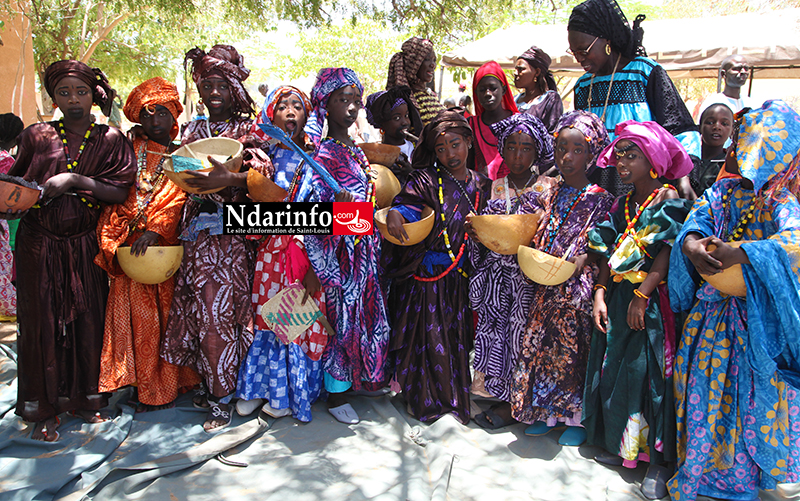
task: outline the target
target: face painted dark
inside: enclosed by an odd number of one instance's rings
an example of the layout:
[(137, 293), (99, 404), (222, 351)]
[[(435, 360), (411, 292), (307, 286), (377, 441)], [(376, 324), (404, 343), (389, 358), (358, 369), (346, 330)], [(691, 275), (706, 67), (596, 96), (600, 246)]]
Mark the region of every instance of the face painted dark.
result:
[(345, 129), (349, 128), (356, 121), (359, 111), (363, 105), (361, 100), (362, 95), (358, 88), (351, 85), (349, 85), (336, 90), (330, 96), (326, 108), (328, 115), (328, 120)]
[(434, 148), (438, 161), (453, 174), (466, 170), (467, 159), (471, 142), (471, 138), (466, 138), (454, 132), (445, 132), (437, 137), (434, 144)]
[(559, 170), (565, 178), (581, 174), (585, 174), (588, 164), (591, 159), (591, 155), (584, 134), (575, 128), (564, 128), (559, 132), (555, 142), (555, 162)]
[(481, 79), (476, 88), (477, 94), (477, 98), (486, 112), (491, 112), (498, 110), (502, 105), (502, 101), (505, 90), (500, 80), (493, 76), (486, 76)]

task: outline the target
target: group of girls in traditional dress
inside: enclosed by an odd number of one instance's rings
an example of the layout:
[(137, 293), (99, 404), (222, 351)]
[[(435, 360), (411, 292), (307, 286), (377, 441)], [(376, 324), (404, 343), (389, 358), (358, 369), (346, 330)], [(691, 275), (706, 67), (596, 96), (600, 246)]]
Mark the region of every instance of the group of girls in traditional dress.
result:
[[(416, 245), (392, 245), (374, 227), (370, 235), (249, 237), (223, 234), (223, 203), (249, 201), (248, 173), (260, 173), (286, 191), (288, 202), (376, 202), (375, 172), (363, 150), (347, 134), (364, 102), (363, 86), (349, 68), (320, 69), (309, 96), (288, 84), (273, 89), (259, 113), (243, 84), (249, 74), (239, 51), (228, 45), (189, 50), (185, 59), (209, 116), (187, 125), (179, 144), (215, 137), (234, 138), (243, 144), (242, 172), (231, 172), (214, 159), (210, 172), (191, 172), (187, 184), (201, 194), (186, 193), (164, 176), (165, 155), (175, 151), (182, 107), (175, 85), (159, 77), (146, 81), (130, 92), (123, 112), (135, 126), (130, 141), (118, 130), (92, 122), (93, 103), (107, 112), (115, 94), (102, 72), (75, 61), (56, 61), (44, 74), (43, 84), (63, 113), (61, 121), (32, 125), (19, 136), (18, 155), (9, 173), (41, 186), (42, 200), (29, 211), (3, 214), (20, 222), (16, 241), (19, 303), (19, 416), (33, 424), (32, 439), (57, 440), (60, 413), (70, 412), (90, 423), (107, 421), (108, 392), (133, 385), (139, 413), (171, 406), (179, 393), (197, 387), (192, 403), (208, 411), (203, 427), (210, 432), (229, 425), (232, 411), (311, 421), (313, 403), (326, 394), (329, 412), (341, 423), (360, 422), (349, 396), (399, 391), (410, 416), (428, 422), (447, 414), (492, 429), (524, 421), (527, 435), (540, 436), (562, 429), (561, 445), (591, 444), (604, 449), (595, 459), (605, 464), (634, 467), (640, 459), (650, 464), (641, 488), (645, 497), (755, 499), (758, 489), (796, 481), (800, 472), (800, 277), (798, 273), (800, 116), (778, 100), (734, 116), (726, 108), (711, 107), (701, 116), (702, 153), (695, 125), (684, 124), (684, 107), (663, 69), (644, 56), (638, 17), (632, 30), (614, 0), (588, 0), (574, 9), (569, 26), (569, 46), (588, 73), (575, 87), (577, 110), (562, 115), (546, 54), (534, 46), (518, 58), (515, 82), (526, 91), (515, 100), (501, 67), (492, 61), (478, 69), (473, 84), (477, 113), (467, 121), (458, 110), (444, 110), (428, 87), (436, 58), (431, 41), (413, 37), (391, 59), (386, 90), (367, 96), (368, 119), (401, 154), (392, 168), (402, 187), (386, 216), (387, 233), (403, 243), (408, 237), (403, 224), (421, 220), (425, 206), (435, 211), (433, 230)], [(574, 263), (575, 273), (560, 285), (543, 285), (526, 278), (515, 256), (501, 255), (484, 246), (472, 222), (473, 215), (540, 214), (530, 247)], [(288, 343), (260, 316), (266, 301), (289, 287), (300, 287), (326, 317)], [(121, 246), (140, 256), (156, 245), (182, 245), (185, 254), (175, 277), (156, 285), (139, 284), (122, 273), (116, 254)], [(747, 294), (725, 295), (703, 279), (740, 265)], [(276, 125), (298, 148), (289, 148), (260, 130), (258, 123)], [(297, 150), (310, 154), (342, 187), (336, 192)], [(495, 400), (475, 415), (471, 393)], [(637, 104), (623, 103), (625, 93), (641, 98)], [(722, 149), (732, 131), (732, 147)]]

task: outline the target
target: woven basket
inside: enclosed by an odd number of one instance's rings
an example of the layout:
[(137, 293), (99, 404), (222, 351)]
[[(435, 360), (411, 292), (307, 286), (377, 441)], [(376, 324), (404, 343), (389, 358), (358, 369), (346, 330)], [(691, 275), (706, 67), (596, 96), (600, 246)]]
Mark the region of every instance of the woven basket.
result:
[(308, 298), (305, 304), (301, 304), (305, 291), (304, 287), (297, 282), (281, 290), (261, 307), (261, 315), (268, 329), (272, 330), (283, 344), (288, 344), (292, 342), (305, 332), (314, 322), (319, 321), (325, 328), (329, 335), (333, 335), (333, 329), (312, 298)]
[[(196, 159), (201, 161), (200, 165), (209, 163), (207, 157), (209, 156), (220, 162), (231, 172), (240, 172), (243, 160), (242, 156), (243, 146), (240, 142), (229, 138), (211, 138), (196, 141), (185, 145), (174, 152), (172, 156), (184, 157), (188, 159)], [(201, 194), (199, 190), (189, 187), (185, 181), (193, 177), (184, 171), (176, 172), (173, 165), (172, 157), (168, 157), (163, 166), (165, 175), (174, 183), (187, 192), (195, 194)], [(195, 172), (210, 172), (213, 167), (207, 167), (198, 169), (191, 169)], [(224, 188), (218, 188), (201, 193), (214, 193), (222, 190)]]

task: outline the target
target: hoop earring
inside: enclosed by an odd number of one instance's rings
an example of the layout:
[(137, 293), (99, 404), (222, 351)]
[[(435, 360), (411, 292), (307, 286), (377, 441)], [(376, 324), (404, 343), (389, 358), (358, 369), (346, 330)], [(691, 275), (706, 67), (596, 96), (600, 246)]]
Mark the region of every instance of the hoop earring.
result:
[(203, 105), (204, 103), (202, 98), (201, 97), (198, 101), (199, 106), (200, 105)]
[(53, 109), (57, 109), (58, 107), (57, 103), (53, 102), (52, 101), (51, 105)]
[(611, 53), (611, 49), (610, 44), (607, 43), (605, 47), (605, 51), (606, 55), (610, 55)]
[(658, 177), (658, 176), (657, 172), (653, 169), (651, 169), (650, 172), (650, 177), (653, 179), (657, 179)]

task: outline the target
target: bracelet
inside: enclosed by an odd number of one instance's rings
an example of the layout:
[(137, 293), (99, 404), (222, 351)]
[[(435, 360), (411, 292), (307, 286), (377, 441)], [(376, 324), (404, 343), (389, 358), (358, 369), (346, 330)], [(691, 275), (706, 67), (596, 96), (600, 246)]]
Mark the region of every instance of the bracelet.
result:
[(607, 291), (607, 287), (604, 285), (600, 284), (596, 284), (593, 288), (593, 291), (596, 291), (600, 289)]
[(646, 295), (643, 293), (638, 289), (634, 289), (634, 293), (636, 296), (646, 300), (650, 300), (650, 296)]

